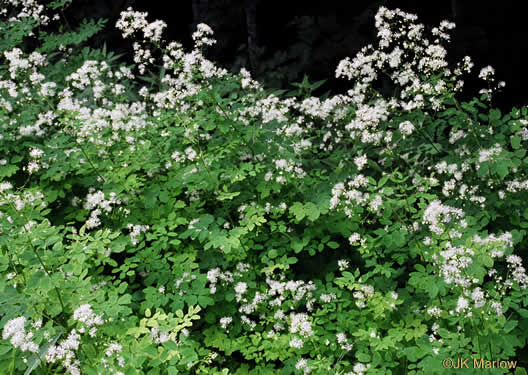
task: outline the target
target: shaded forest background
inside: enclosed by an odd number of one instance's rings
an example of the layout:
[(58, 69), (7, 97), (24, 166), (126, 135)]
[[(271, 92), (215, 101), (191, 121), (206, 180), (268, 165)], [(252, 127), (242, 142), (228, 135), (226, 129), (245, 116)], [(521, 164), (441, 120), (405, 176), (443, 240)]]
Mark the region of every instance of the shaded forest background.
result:
[(148, 11), (150, 20), (161, 19), (168, 24), (166, 38), (179, 41), (189, 48), (192, 44), (190, 36), (197, 22), (205, 22), (213, 28), (218, 43), (207, 52), (209, 58), (235, 73), (244, 66), (268, 87), (291, 88), (291, 83), (301, 81), (306, 74), (311, 81), (328, 80), (313, 95), (320, 95), (329, 91), (333, 95), (350, 88), (350, 83), (334, 78), (335, 67), (342, 58), (353, 55), (362, 47), (377, 40), (373, 16), (381, 5), (417, 14), (421, 23), (433, 26), (446, 19), (457, 23), (449, 50), (450, 60), (455, 62), (467, 54), (476, 62), (472, 76), (467, 78), (464, 94), (468, 99), (484, 86), (477, 76), (482, 66), (491, 65), (496, 69), (496, 78), (506, 82), (506, 88), (494, 98), (494, 105), (508, 112), (513, 106), (528, 105), (526, 63), (523, 56), (528, 55), (528, 30), (520, 3), (512, 0), (504, 1), (449, 0), (430, 2), (415, 0), (348, 1), (282, 0), (180, 0), (171, 2), (146, 0), (73, 0), (73, 4), (65, 15), (73, 26), (84, 18), (93, 19), (105, 18), (109, 20), (104, 31), (91, 41), (92, 46), (102, 46), (105, 42), (109, 50), (122, 54), (131, 62), (131, 44), (123, 40), (114, 26), (120, 12), (130, 6), (137, 10)]

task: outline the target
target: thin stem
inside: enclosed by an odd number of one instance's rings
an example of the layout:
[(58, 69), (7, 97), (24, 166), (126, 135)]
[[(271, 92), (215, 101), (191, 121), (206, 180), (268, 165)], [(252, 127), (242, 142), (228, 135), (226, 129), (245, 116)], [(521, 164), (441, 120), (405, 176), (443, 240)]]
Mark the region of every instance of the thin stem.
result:
[(100, 178), (106, 183), (107, 181), (99, 172), (92, 162), (88, 155), (86, 153), (83, 147), (79, 144), (80, 147), (83, 154), (88, 161), (90, 165), (95, 172), (98, 176)]
[[(52, 280), (51, 275), (48, 270), (36, 248), (34, 246), (29, 238), (27, 240), (33, 252), (36, 256), (38, 260), (48, 277)], [(61, 306), (63, 312), (65, 312), (66, 311), (65, 306), (62, 299), (62, 296), (57, 286), (54, 285), (54, 288), (57, 294), (59, 302)], [(23, 219), (26, 223), (29, 222), (29, 221), (23, 212), (18, 211), (11, 201), (8, 200), (9, 203), (14, 210), (19, 213), (20, 217), (21, 215)], [(24, 231), (24, 232), (29, 234), (29, 231), (24, 227), (26, 226), (21, 226)], [(5, 197), (3, 198), (6, 199), (5, 194), (3, 193), (1, 194)]]
[(435, 145), (432, 139), (433, 138), (430, 138), (428, 134), (424, 131), (418, 127), (416, 127), (417, 131), (424, 136), (426, 137), (429, 142), (438, 153), (440, 153), (440, 151)]

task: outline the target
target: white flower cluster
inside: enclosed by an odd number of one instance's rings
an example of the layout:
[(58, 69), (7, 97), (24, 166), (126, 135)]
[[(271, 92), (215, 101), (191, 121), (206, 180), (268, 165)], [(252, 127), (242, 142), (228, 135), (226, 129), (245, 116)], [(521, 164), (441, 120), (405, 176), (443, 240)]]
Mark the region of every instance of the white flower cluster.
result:
[(490, 100), (493, 93), (505, 87), (505, 82), (501, 81), (495, 84), (495, 70), (491, 66), (487, 66), (482, 68), (479, 74), (479, 78), (483, 79), (484, 81), (488, 83), (488, 89), (480, 89), (479, 93), (488, 95)]
[(51, 345), (48, 349), (46, 355), (46, 361), (49, 363), (55, 363), (60, 362), (63, 367), (72, 375), (81, 375), (80, 366), (80, 361), (76, 357), (75, 352), (79, 349), (81, 342), (81, 337), (74, 328), (70, 333), (67, 338), (58, 345)]
[(13, 185), (11, 183), (7, 182), (4, 182), (0, 183), (0, 193), (4, 193), (2, 192), (9, 190), (13, 188)]
[(337, 297), (335, 293), (330, 293), (328, 294), (324, 293), (320, 295), (320, 300), (324, 303), (329, 303), (334, 300), (338, 298)]
[(454, 144), (460, 139), (462, 139), (466, 137), (466, 132), (463, 130), (459, 130), (455, 132), (451, 132), (450, 136), (449, 141), (450, 144)]
[(52, 125), (57, 115), (51, 111), (46, 112), (38, 114), (38, 120), (32, 125), (21, 125), (19, 131), (20, 136), (32, 136), (30, 135), (42, 136), (46, 133), (46, 129), (41, 128), (41, 125)]
[(365, 364), (358, 362), (353, 367), (353, 371), (351, 372), (346, 373), (345, 375), (364, 375), (369, 368), (370, 368), (370, 364), (365, 365)]
[(232, 273), (228, 271), (224, 272), (222, 272), (218, 267), (208, 271), (207, 276), (207, 278), (210, 284), (209, 289), (210, 287), (210, 293), (215, 295), (216, 291), (216, 284), (220, 281), (225, 285), (234, 281)]
[(151, 328), (151, 337), (155, 344), (162, 344), (169, 341), (171, 338), (170, 334), (167, 332), (162, 330), (160, 331), (158, 327), (155, 327)]
[[(8, 193), (1, 196), (0, 201), (0, 206), (7, 204), (13, 204), (16, 210), (20, 211), (29, 206), (34, 207), (39, 206), (43, 208), (47, 205), (46, 201), (44, 200), (45, 196), (40, 192), (36, 191), (34, 192), (26, 190), (20, 194), (12, 193)], [(1, 188), (5, 190), (12, 189), (11, 183), (3, 183)]]
[(241, 87), (244, 89), (250, 89), (263, 90), (263, 88), (261, 88), (259, 83), (251, 78), (251, 74), (247, 69), (243, 68), (240, 69), (241, 83)]
[(292, 313), (290, 316), (290, 333), (297, 333), (303, 337), (308, 337), (313, 336), (314, 333), (312, 329), (312, 323), (308, 319), (308, 315), (304, 313)]
[(362, 192), (359, 188), (365, 188), (369, 185), (369, 181), (363, 174), (358, 174), (352, 179), (346, 185), (342, 182), (335, 185), (332, 189), (332, 196), (330, 202), (330, 210), (336, 209), (340, 204), (343, 208), (343, 212), (350, 218), (354, 215), (352, 208), (359, 206), (366, 207), (368, 203), (371, 209), (376, 212), (378, 212), (382, 204), (382, 196), (380, 193), (376, 193), (371, 200), (371, 194), (367, 192)]
[[(89, 304), (84, 304), (74, 311), (73, 318), (77, 321), (84, 324), (79, 330), (73, 329), (66, 338), (58, 344), (50, 344), (47, 349), (44, 359), (49, 363), (53, 364), (59, 362), (66, 372), (72, 375), (81, 375), (80, 366), (80, 362), (76, 357), (76, 351), (79, 350), (81, 343), (81, 335), (86, 332), (87, 327), (89, 330), (88, 332), (91, 337), (95, 337), (97, 331), (97, 327), (105, 323), (102, 318), (103, 314), (96, 315)], [(120, 351), (121, 345), (114, 344), (110, 346), (107, 352), (107, 356)], [(16, 319), (19, 325), (18, 329), (19, 333), (23, 331), (23, 322), (26, 319), (22, 317)], [(39, 320), (33, 324), (34, 328), (39, 329), (43, 322)], [(38, 345), (34, 350), (36, 354), (38, 351)], [(124, 359), (118, 360), (124, 364)], [(20, 328), (20, 322), (22, 322), (22, 326)], [(6, 331), (4, 326), (4, 336)]]
[(359, 171), (361, 171), (367, 163), (368, 161), (367, 156), (364, 154), (354, 158), (354, 163)]
[[(122, 352), (122, 345), (118, 343), (114, 342), (111, 342), (107, 347), (105, 354), (108, 357), (110, 357), (118, 355)], [(125, 366), (125, 360), (122, 356), (118, 356), (120, 357), (117, 357), (118, 364), (121, 368)], [(103, 358), (102, 361), (104, 365), (105, 369), (109, 369), (109, 367), (107, 363), (107, 359)]]
[(297, 361), (295, 367), (298, 370), (302, 370), (304, 374), (308, 374), (311, 372), (311, 368), (308, 365), (308, 361), (305, 359), (301, 359)]
[[(74, 315), (73, 316), (74, 320), (78, 321), (84, 324), (89, 330), (89, 334), (91, 337), (95, 337), (97, 330), (97, 326), (104, 325), (103, 314), (96, 315), (93, 311), (91, 305), (87, 304), (84, 304), (74, 311)], [(79, 329), (79, 333), (85, 333), (85, 328), (83, 327)]]
[(235, 285), (234, 289), (236, 294), (236, 301), (239, 302), (242, 300), (242, 297), (244, 293), (248, 290), (248, 286), (246, 282), (239, 282)]
[[(502, 147), (498, 144), (495, 145), (495, 146), (489, 149), (484, 149), (479, 151), (479, 160), (478, 158), (479, 163), (482, 163), (491, 160), (492, 157), (498, 155), (503, 151)], [(477, 163), (477, 170), (479, 169), (479, 165)]]
[(101, 220), (100, 222), (99, 216), (104, 212), (108, 214), (112, 211), (112, 205), (117, 205), (121, 204), (121, 200), (116, 198), (116, 193), (112, 192), (108, 195), (110, 195), (109, 199), (105, 199), (105, 194), (100, 190), (96, 192), (94, 188), (90, 188), (85, 201), (83, 208), (87, 210), (92, 210), (88, 219), (85, 224), (87, 229), (92, 229), (97, 227), (101, 225)]
[(284, 159), (279, 159), (274, 161), (276, 172), (268, 171), (265, 176), (265, 180), (268, 181), (272, 179), (275, 175), (275, 180), (277, 183), (284, 184), (286, 181), (286, 176), (294, 176), (298, 179), (302, 179), (306, 176), (306, 172), (302, 168), (302, 163), (290, 160)]
[(232, 323), (233, 320), (232, 317), (222, 317), (220, 320), (220, 324), (223, 329), (227, 329), (227, 326)]
[(195, 43), (196, 47), (209, 46), (210, 46), (216, 43), (216, 40), (212, 39), (213, 31), (207, 24), (201, 23), (197, 25), (197, 29), (192, 35), (192, 37)]
[[(208, 272), (207, 277), (210, 283), (211, 292), (216, 292), (217, 285), (220, 281), (224, 285), (232, 285), (235, 292), (235, 299), (239, 306), (240, 320), (250, 331), (255, 329), (258, 324), (266, 326), (274, 321), (272, 328), (267, 331), (267, 337), (277, 339), (277, 335), (287, 327), (289, 327), (289, 334), (296, 335), (290, 339), (290, 346), (296, 348), (302, 348), (304, 344), (303, 338), (314, 336), (309, 314), (305, 312), (296, 312), (293, 307), (304, 300), (304, 308), (309, 312), (313, 311), (316, 300), (313, 293), (316, 289), (314, 283), (299, 280), (281, 281), (285, 275), (279, 275), (280, 280), (266, 278), (267, 289), (260, 291), (251, 291), (246, 281), (236, 281), (243, 277), (243, 273), (247, 272), (247, 268), (239, 265), (236, 272), (223, 272), (218, 268), (213, 269)], [(221, 327), (226, 330), (229, 325), (233, 323), (234, 317), (224, 315), (219, 322)], [(337, 298), (336, 294), (331, 293), (327, 295), (321, 295), (321, 302), (330, 301)], [(287, 315), (283, 307), (284, 303), (288, 303), (292, 311)], [(248, 317), (257, 314), (260, 319), (256, 321)]]
[[(2, 5), (4, 9), (0, 9), (0, 15), (6, 14), (8, 10), (7, 3), (12, 7), (19, 8), (17, 14), (7, 20), (10, 22), (20, 22), (28, 18), (34, 21), (39, 25), (45, 26), (49, 24), (50, 18), (45, 14), (46, 8), (36, 0), (6, 0)], [(52, 16), (53, 20), (56, 20), (59, 16), (56, 14)], [(33, 35), (32, 31), (29, 35)]]
[(125, 11), (121, 12), (120, 17), (116, 24), (117, 28), (122, 31), (123, 38), (126, 38), (133, 35), (134, 33), (142, 31), (145, 39), (146, 39), (152, 42), (160, 42), (163, 30), (167, 25), (162, 21), (156, 21), (150, 24), (147, 20), (147, 12), (141, 12), (135, 11), (130, 7)]
[(491, 66), (487, 66), (483, 68), (482, 68), (480, 72), (479, 73), (479, 78), (483, 79), (484, 80), (489, 80), (495, 75), (495, 71), (493, 67)]
[(374, 294), (374, 289), (372, 286), (368, 285), (360, 285), (357, 291), (353, 293), (354, 298), (356, 298), (355, 302), (358, 307), (362, 308), (366, 307), (366, 303), (368, 299), (372, 297)]
[(138, 241), (137, 237), (143, 232), (145, 232), (150, 229), (148, 225), (136, 225), (128, 223), (127, 227), (130, 231), (130, 235), (131, 241), (133, 245), (137, 245)]
[(361, 238), (360, 234), (356, 232), (351, 234), (348, 239), (350, 244), (353, 245), (354, 245), (360, 242)]
[[(528, 288), (528, 276), (519, 256), (513, 255), (505, 256), (505, 251), (513, 246), (512, 234), (507, 232), (499, 236), (492, 234), (485, 238), (475, 235), (471, 242), (479, 247), (474, 249), (463, 246), (454, 247), (450, 242), (445, 243), (446, 249), (439, 251), (439, 255), (432, 254), (433, 263), (439, 268), (439, 274), (447, 284), (452, 284), (460, 288), (462, 292), (458, 299), (455, 309), (449, 313), (464, 313), (467, 318), (473, 315), (473, 309), (486, 308), (482, 311), (492, 315), (502, 315), (502, 306), (501, 299), (515, 283), (523, 289)], [(509, 275), (504, 279), (495, 268), (489, 268), (488, 277), (493, 281), (497, 295), (493, 298), (486, 289), (482, 289), (480, 276), (473, 275), (470, 271), (472, 264), (481, 257), (478, 253), (484, 253), (496, 261), (505, 259)], [(443, 312), (438, 307), (430, 307), (427, 312), (431, 315), (437, 317)]]
[[(289, 121), (287, 115), (295, 103), (296, 99), (294, 98), (290, 98), (283, 100), (272, 94), (271, 94), (266, 97), (258, 100), (252, 105), (250, 105), (240, 111), (240, 114), (237, 120), (241, 121), (249, 125), (249, 121), (243, 117), (247, 115), (250, 117), (261, 119), (263, 125), (275, 121), (279, 123), (285, 123)], [(276, 131), (280, 133), (281, 129)]]
[(450, 223), (453, 218), (461, 219), (465, 216), (464, 212), (460, 209), (455, 208), (444, 205), (440, 200), (435, 200), (428, 205), (424, 212), (423, 219), (423, 223), (429, 225), (429, 229), (436, 234), (440, 235), (444, 232), (444, 228), (442, 224)]
[(402, 134), (403, 134), (403, 138), (405, 139), (405, 137), (411, 135), (415, 129), (414, 125), (409, 121), (405, 121), (399, 124), (399, 129)]
[[(421, 75), (431, 76), (441, 72), (448, 80), (451, 76), (456, 80), (463, 70), (470, 72), (471, 62), (466, 57), (454, 75), (447, 67), (446, 50), (441, 43), (449, 41), (448, 31), (454, 28), (454, 24), (447, 21), (442, 21), (439, 26), (433, 29), (432, 34), (438, 38), (432, 42), (425, 38), (423, 25), (415, 23), (417, 16), (398, 10), (390, 10), (384, 7), (380, 7), (375, 17), (379, 40), (378, 48), (374, 49), (371, 45), (363, 48), (353, 59), (347, 58), (341, 61), (336, 70), (336, 77), (344, 77), (357, 82), (354, 88), (349, 91), (349, 95), (355, 103), (361, 106), (367, 100), (367, 91), (371, 86), (372, 82), (378, 78), (378, 72), (383, 71), (391, 77), (394, 83), (402, 87), (400, 96), (401, 102), (393, 101), (389, 104), (391, 108), (400, 108), (406, 111), (423, 108), (427, 102), (436, 110), (440, 109), (442, 104), (439, 98), (447, 89), (446, 80), (439, 80), (435, 86), (421, 83)], [(383, 136), (371, 134), (362, 134), (362, 141), (376, 142)], [(362, 116), (357, 116), (361, 123), (351, 126), (360, 128), (367, 125), (368, 121), (362, 124)], [(462, 86), (464, 81), (458, 80), (454, 83), (459, 90)], [(376, 107), (387, 106), (387, 102), (379, 101)]]
[(519, 179), (514, 179), (514, 180), (506, 182), (506, 190), (509, 192), (513, 193), (518, 192), (524, 190), (528, 190), (528, 180), (522, 181), (517, 180)]
[(8, 70), (12, 79), (15, 79), (19, 73), (26, 73), (31, 76), (33, 74), (34, 79), (38, 77), (39, 81), (41, 76), (40, 75), (36, 68), (47, 65), (47, 61), (46, 56), (41, 54), (37, 52), (33, 52), (26, 58), (22, 57), (24, 54), (21, 49), (15, 48), (10, 51), (4, 52), (4, 56), (8, 62)]
[[(161, 20), (150, 23), (146, 20), (147, 14), (134, 11), (130, 8), (126, 11), (121, 13), (121, 17), (116, 26), (121, 30), (125, 38), (143, 32), (142, 38), (134, 43), (134, 60), (137, 64), (141, 74), (145, 72), (147, 67), (155, 62), (154, 53), (147, 47), (152, 44), (162, 49), (162, 65), (166, 70), (161, 80), (166, 88), (151, 94), (147, 88), (143, 88), (140, 93), (145, 99), (151, 99), (158, 108), (178, 108), (184, 112), (188, 110), (189, 105), (183, 101), (186, 97), (195, 95), (201, 88), (201, 84), (214, 77), (222, 77), (227, 74), (227, 70), (215, 67), (213, 63), (205, 58), (200, 51), (201, 46), (215, 44), (215, 40), (211, 38), (213, 32), (206, 24), (199, 24), (193, 36), (195, 43), (195, 49), (189, 53), (184, 53), (180, 43), (172, 42), (165, 46), (161, 38), (162, 32), (166, 25)], [(202, 77), (197, 79), (198, 75)]]
[(349, 343), (346, 334), (342, 332), (340, 332), (336, 334), (337, 343), (341, 346), (339, 347), (346, 352), (351, 351), (353, 347), (353, 344)]
[[(112, 85), (108, 85), (103, 81), (106, 79), (115, 77), (117, 80), (124, 77), (129, 78), (133, 78), (133, 76), (128, 68), (124, 67), (120, 67), (118, 71), (115, 72), (111, 70), (107, 63), (103, 61), (86, 60), (78, 70), (66, 77), (66, 81), (69, 85), (66, 90), (70, 88), (80, 91), (90, 88), (94, 99), (100, 99), (105, 95), (105, 91), (108, 87), (116, 96), (124, 91), (124, 86), (118, 83)], [(63, 91), (60, 95), (68, 96), (67, 91)]]
[(344, 128), (350, 132), (350, 138), (354, 139), (359, 137), (363, 143), (379, 145), (385, 134), (382, 132), (378, 132), (378, 127), (381, 122), (387, 120), (391, 104), (383, 99), (377, 99), (375, 103), (371, 104), (365, 104), (359, 103), (358, 109), (355, 112), (355, 118), (348, 124)]
[(344, 259), (340, 259), (339, 261), (338, 259), (338, 267), (341, 272), (346, 270), (349, 266), (349, 261)]
[(462, 246), (458, 247), (453, 247), (450, 242), (446, 244), (447, 249), (440, 252), (440, 260), (433, 254), (433, 260), (438, 260), (440, 267), (440, 273), (447, 284), (453, 284), (467, 288), (471, 286), (474, 280), (465, 270), (473, 263), (473, 257), (475, 253), (473, 250)]
[(39, 160), (44, 154), (44, 152), (40, 149), (36, 148), (32, 148), (30, 152), (30, 156), (33, 160), (29, 161), (27, 165), (22, 169), (24, 170), (31, 174), (35, 172), (36, 172), (42, 168), (48, 168), (49, 164), (40, 160)]
[(31, 331), (26, 333), (25, 328), (26, 318), (23, 316), (17, 318), (10, 320), (4, 325), (2, 337), (5, 341), (9, 339), (11, 344), (16, 348), (20, 348), (20, 350), (24, 352), (27, 351), (34, 353), (39, 353), (39, 346), (31, 340), (34, 335)]
[(142, 31), (144, 43), (135, 42), (133, 45), (134, 53), (134, 62), (139, 63), (139, 70), (142, 75), (145, 71), (146, 67), (155, 61), (151, 51), (146, 45), (150, 43), (157, 45), (162, 41), (161, 37), (166, 26), (165, 22), (158, 20), (151, 23), (147, 22), (147, 13), (135, 11), (130, 7), (125, 11), (121, 12), (120, 19), (116, 22), (116, 27), (121, 30), (123, 37), (127, 38)]
[[(528, 276), (525, 269), (522, 264), (522, 258), (516, 255), (507, 255), (506, 259), (508, 270), (510, 271), (513, 281), (519, 284), (522, 289), (526, 289), (528, 285)], [(506, 285), (511, 285), (511, 281), (506, 279)]]

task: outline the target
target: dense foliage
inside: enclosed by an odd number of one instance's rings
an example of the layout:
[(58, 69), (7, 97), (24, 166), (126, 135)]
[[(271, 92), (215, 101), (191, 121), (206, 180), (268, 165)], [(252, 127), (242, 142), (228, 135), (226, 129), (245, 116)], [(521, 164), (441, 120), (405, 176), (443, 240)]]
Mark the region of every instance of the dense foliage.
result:
[[(35, 0), (8, 0), (0, 11), (0, 250), (0, 373), (11, 374), (451, 374), (443, 359), (473, 358), (484, 367), (494, 360), (523, 374), (521, 358), (528, 331), (528, 279), (521, 255), (526, 246), (528, 170), (528, 110), (522, 107), (504, 115), (490, 105), (494, 91), (503, 84), (495, 82), (491, 66), (479, 73), (486, 85), (480, 98), (460, 103), (456, 96), (473, 64), (468, 56), (456, 67), (447, 66), (445, 47), (454, 24), (446, 21), (428, 31), (410, 14), (381, 7), (374, 18), (380, 42), (341, 62), (335, 74), (352, 82), (348, 93), (323, 99), (310, 96), (315, 86), (305, 79), (293, 96), (266, 90), (244, 70), (232, 75), (202, 56), (205, 48), (215, 42), (210, 27), (201, 23), (194, 34), (195, 48), (187, 53), (178, 42), (164, 42), (162, 21), (148, 22), (146, 14), (127, 9), (116, 24), (125, 38), (134, 38), (135, 66), (124, 66), (111, 52), (83, 48), (81, 44), (101, 29), (105, 22), (85, 22), (76, 30), (48, 31), (49, 22), (61, 22), (61, 9), (71, 1), (59, 0), (40, 5)], [(382, 74), (392, 81), (392, 95), (382, 94), (378, 87)]]

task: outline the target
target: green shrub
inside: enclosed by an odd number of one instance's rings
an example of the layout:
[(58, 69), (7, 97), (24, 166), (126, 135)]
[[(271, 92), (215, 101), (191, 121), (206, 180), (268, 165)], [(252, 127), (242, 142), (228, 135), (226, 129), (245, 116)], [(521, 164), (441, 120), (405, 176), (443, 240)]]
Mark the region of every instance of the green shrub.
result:
[[(473, 65), (468, 57), (455, 67), (447, 66), (444, 46), (454, 25), (448, 22), (428, 31), (411, 14), (380, 8), (375, 19), (380, 45), (365, 47), (355, 58), (342, 60), (335, 73), (352, 81), (349, 93), (324, 99), (267, 92), (244, 70), (233, 76), (204, 58), (201, 50), (214, 43), (210, 27), (201, 24), (194, 35), (195, 49), (186, 53), (178, 43), (163, 41), (163, 21), (147, 22), (147, 14), (126, 10), (117, 25), (126, 37), (134, 38), (135, 67), (126, 67), (111, 53), (81, 47), (105, 22), (83, 23), (79, 29), (57, 34), (46, 32), (47, 24), (68, 1), (51, 2), (43, 9), (31, 0), (12, 0), (5, 3), (0, 30), (0, 179), (0, 328), (0, 371), (7, 374), (365, 374), (450, 374), (448, 359), (470, 358), (468, 372), (480, 373), (489, 360), (519, 360), (528, 330), (527, 277), (520, 254), (526, 246), (528, 172), (526, 150), (528, 116), (526, 107), (504, 115), (491, 106), (492, 95), (498, 87), (488, 66), (480, 74), (488, 86), (480, 98), (459, 104), (456, 95)], [(382, 74), (394, 82), (393, 97), (384, 97), (375, 88)]]

